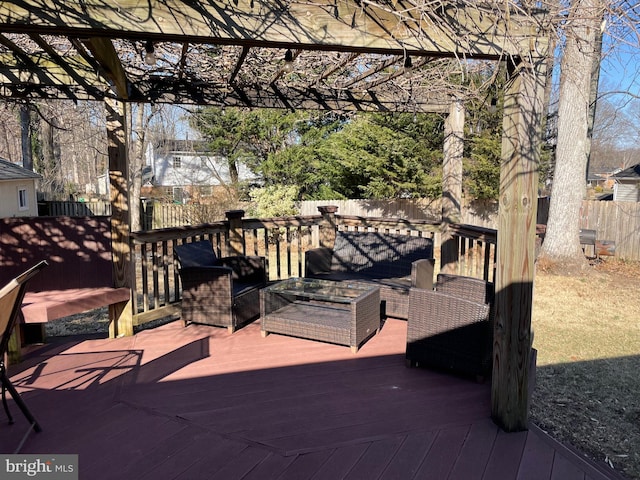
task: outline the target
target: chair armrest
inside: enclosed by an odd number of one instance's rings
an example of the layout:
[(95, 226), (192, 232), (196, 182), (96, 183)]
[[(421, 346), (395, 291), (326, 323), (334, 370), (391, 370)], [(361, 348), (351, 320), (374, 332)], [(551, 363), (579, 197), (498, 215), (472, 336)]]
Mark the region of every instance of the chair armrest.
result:
[(476, 302), (492, 304), (494, 299), (494, 288), (493, 284), (482, 279), (452, 274), (446, 274), (440, 273), (437, 277), (435, 288), (436, 291), (463, 298)]
[(333, 254), (332, 250), (326, 247), (316, 247), (318, 248), (311, 249), (305, 252), (305, 276), (307, 277), (322, 273), (329, 273), (331, 270), (331, 266)]
[(243, 282), (266, 284), (267, 280), (266, 271), (266, 261), (264, 257), (258, 256), (230, 256), (219, 259), (219, 263), (224, 267), (230, 268), (233, 272), (232, 279)]
[(211, 290), (227, 291), (231, 292), (231, 279), (233, 272), (230, 268), (219, 266), (206, 266), (204, 267), (185, 267), (178, 270), (179, 273), (183, 291), (196, 290), (205, 284)]
[(417, 260), (412, 263), (411, 280), (411, 286), (422, 289), (432, 290), (434, 283), (434, 272), (435, 260), (433, 257), (428, 259), (423, 259)]
[(490, 309), (489, 305), (482, 303), (478, 303), (454, 296), (431, 290), (412, 288), (409, 295), (408, 340), (416, 340), (437, 335), (456, 330), (462, 332), (461, 327), (489, 321)]

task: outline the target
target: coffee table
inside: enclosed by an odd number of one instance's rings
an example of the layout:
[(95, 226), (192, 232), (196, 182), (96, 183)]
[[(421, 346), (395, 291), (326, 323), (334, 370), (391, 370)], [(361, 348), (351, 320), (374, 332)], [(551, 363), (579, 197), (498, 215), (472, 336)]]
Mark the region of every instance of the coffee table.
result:
[(349, 346), (355, 354), (361, 345), (380, 330), (380, 298), (379, 287), (365, 284), (302, 278), (291, 278), (272, 285), (261, 290), (261, 333), (264, 338), (270, 333), (275, 333)]

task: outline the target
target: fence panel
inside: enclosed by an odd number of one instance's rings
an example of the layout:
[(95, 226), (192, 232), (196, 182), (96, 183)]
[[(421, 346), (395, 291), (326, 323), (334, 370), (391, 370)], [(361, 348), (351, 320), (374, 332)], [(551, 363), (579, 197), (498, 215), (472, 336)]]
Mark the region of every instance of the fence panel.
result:
[(61, 201), (48, 201), (46, 202), (39, 202), (39, 214), (42, 216), (63, 216), (74, 217), (97, 216), (111, 216), (111, 206), (110, 202), (102, 201), (83, 202)]
[(596, 239), (601, 240), (615, 240), (616, 252), (616, 257), (627, 260), (640, 260), (640, 202), (619, 202), (590, 200), (583, 202), (582, 207), (580, 228), (596, 230)]

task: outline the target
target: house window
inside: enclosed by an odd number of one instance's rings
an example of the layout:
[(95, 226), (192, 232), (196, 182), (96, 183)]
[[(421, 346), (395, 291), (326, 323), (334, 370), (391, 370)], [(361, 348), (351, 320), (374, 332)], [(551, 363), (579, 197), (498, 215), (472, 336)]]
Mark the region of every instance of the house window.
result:
[(201, 196), (212, 196), (213, 192), (213, 187), (211, 186), (201, 186), (200, 188), (200, 192)]
[(28, 196), (27, 189), (24, 187), (19, 187), (18, 190), (18, 207), (20, 211), (28, 210), (29, 209), (28, 200)]
[(173, 187), (173, 201), (176, 203), (183, 204), (185, 199), (185, 193), (183, 188), (181, 187)]
[(181, 168), (182, 164), (182, 157), (180, 156), (173, 156), (172, 163), (173, 168)]

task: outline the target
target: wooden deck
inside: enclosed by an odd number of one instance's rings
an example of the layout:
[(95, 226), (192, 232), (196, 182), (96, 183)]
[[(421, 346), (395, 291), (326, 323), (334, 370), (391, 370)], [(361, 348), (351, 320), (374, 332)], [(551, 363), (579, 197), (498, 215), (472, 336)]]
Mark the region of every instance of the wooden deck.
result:
[[(575, 451), (556, 442), (534, 426), (527, 432), (504, 434), (490, 420), (490, 386), (423, 369), (407, 369), (404, 363), (406, 322), (391, 320), (354, 355), (349, 348), (272, 334), (262, 339), (258, 321), (230, 336), (225, 329), (193, 325), (184, 328), (180, 321), (120, 339), (91, 339), (70, 338), (68, 342), (45, 346), (11, 369), (12, 379), (44, 429), (41, 433), (31, 433), (21, 453), (79, 454), (80, 479), (329, 479), (489, 479), (524, 479), (600, 480), (621, 478), (614, 472), (589, 461)], [(0, 452), (10, 453), (19, 442), (27, 423), (13, 404), (15, 425), (0, 424)]]

